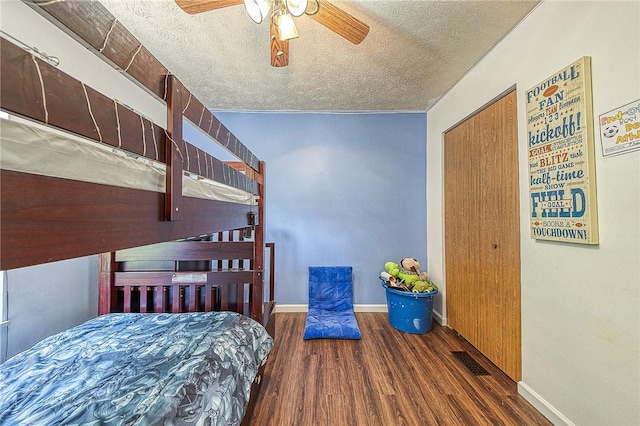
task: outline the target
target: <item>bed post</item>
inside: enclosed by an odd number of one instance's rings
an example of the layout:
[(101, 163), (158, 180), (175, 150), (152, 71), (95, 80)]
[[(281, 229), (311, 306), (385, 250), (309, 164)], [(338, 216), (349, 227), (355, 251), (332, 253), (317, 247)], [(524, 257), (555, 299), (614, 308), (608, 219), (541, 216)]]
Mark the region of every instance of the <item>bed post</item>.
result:
[(167, 75), (167, 93), (165, 94), (167, 107), (167, 141), (165, 145), (165, 153), (167, 170), (166, 177), (165, 220), (170, 221), (175, 221), (182, 220), (182, 183), (183, 165), (181, 159), (182, 154), (179, 150), (179, 146), (183, 141), (183, 128), (182, 124), (183, 118), (183, 102), (179, 84), (174, 75)]
[(99, 254), (99, 289), (98, 314), (103, 315), (111, 312), (112, 294), (112, 285), (114, 270), (115, 253), (111, 252)]
[(251, 311), (252, 318), (257, 321), (265, 325), (269, 317), (265, 317), (267, 313), (264, 308), (264, 295), (263, 291), (264, 285), (264, 255), (265, 245), (264, 240), (265, 222), (265, 205), (264, 201), (265, 189), (265, 165), (264, 161), (260, 161), (258, 165), (258, 170), (260, 178), (258, 188), (258, 215), (254, 235), (254, 258)]

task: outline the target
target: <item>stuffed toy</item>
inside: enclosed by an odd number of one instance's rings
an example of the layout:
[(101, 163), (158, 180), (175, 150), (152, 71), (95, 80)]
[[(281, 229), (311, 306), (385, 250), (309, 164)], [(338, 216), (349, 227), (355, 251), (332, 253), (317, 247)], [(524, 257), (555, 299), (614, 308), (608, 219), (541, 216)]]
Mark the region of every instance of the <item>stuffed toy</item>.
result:
[(384, 266), (386, 271), (392, 276), (397, 278), (399, 272), (400, 272), (398, 263), (393, 262), (386, 262)]
[(414, 273), (406, 270), (405, 269), (401, 269), (397, 276), (400, 279), (408, 286), (410, 287), (414, 284), (413, 283), (421, 279), (420, 278), (420, 277)]
[(386, 262), (384, 266), (385, 266), (385, 271), (381, 273), (380, 278), (388, 283), (389, 287), (405, 290), (405, 291), (409, 291), (409, 288), (404, 284), (399, 276), (400, 272), (400, 267), (397, 263), (393, 262)]
[(384, 266), (386, 270), (381, 273), (380, 278), (388, 283), (389, 287), (420, 293), (425, 292), (430, 292), (438, 289), (428, 278), (428, 273), (420, 271), (420, 264), (416, 258), (403, 258), (399, 264), (394, 262), (386, 262)]
[(411, 290), (413, 292), (419, 293), (430, 292), (437, 290), (436, 286), (432, 282), (427, 280), (425, 281), (420, 280), (415, 282)]
[(421, 280), (419, 268), (420, 266), (419, 262), (413, 258), (405, 258), (400, 261), (400, 270), (397, 277), (403, 280), (406, 285), (411, 289), (412, 289), (414, 282)]
[[(421, 281), (425, 281), (428, 280), (428, 276), (426, 272), (420, 272), (420, 264), (418, 260), (414, 258), (403, 258), (400, 263), (401, 268), (414, 274), (418, 276)], [(413, 280), (416, 281), (418, 280)]]

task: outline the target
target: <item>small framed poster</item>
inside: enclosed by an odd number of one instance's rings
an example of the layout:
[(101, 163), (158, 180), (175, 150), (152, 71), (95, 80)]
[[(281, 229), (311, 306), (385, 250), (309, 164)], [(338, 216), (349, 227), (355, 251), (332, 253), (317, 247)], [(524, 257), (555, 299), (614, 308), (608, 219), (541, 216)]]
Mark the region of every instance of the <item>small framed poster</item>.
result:
[(640, 99), (632, 102), (600, 115), (599, 119), (600, 129), (600, 134), (603, 157), (628, 153), (633, 151), (640, 150)]
[(597, 217), (594, 152), (594, 133), (591, 88), (591, 57), (583, 57), (553, 74), (526, 92), (527, 145), (529, 178), (530, 230), (531, 238), (586, 244), (599, 244)]

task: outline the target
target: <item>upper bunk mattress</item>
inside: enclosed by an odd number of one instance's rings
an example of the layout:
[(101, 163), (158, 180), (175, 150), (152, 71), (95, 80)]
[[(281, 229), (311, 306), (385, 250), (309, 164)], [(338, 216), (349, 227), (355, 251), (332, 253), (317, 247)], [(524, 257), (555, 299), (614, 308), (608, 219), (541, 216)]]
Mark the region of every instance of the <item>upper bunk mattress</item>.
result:
[[(166, 192), (165, 165), (145, 158), (50, 127), (14, 116), (8, 118), (0, 117), (0, 169), (16, 171), (94, 183), (160, 192)], [(212, 180), (199, 177), (187, 172), (183, 177), (183, 195), (191, 197), (229, 202), (240, 204), (255, 204), (256, 199), (253, 194)]]
[(231, 312), (208, 312), (175, 314), (110, 314), (98, 317), (81, 325), (45, 339), (30, 349), (13, 357), (0, 366), (0, 424), (111, 424), (115, 425), (190, 424), (238, 425), (241, 421), (250, 397), (250, 388), (260, 366), (264, 363), (274, 341), (261, 325), (250, 318)]

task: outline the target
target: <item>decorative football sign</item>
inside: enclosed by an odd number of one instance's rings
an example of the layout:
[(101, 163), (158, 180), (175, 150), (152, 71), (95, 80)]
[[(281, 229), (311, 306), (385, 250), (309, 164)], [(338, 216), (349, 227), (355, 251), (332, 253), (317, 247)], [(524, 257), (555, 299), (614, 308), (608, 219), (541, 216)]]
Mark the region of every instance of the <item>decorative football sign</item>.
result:
[(591, 62), (589, 57), (582, 58), (544, 80), (526, 92), (526, 105), (528, 140), (530, 226), (531, 238), (587, 244), (598, 244), (594, 151), (593, 117), (591, 91)]

